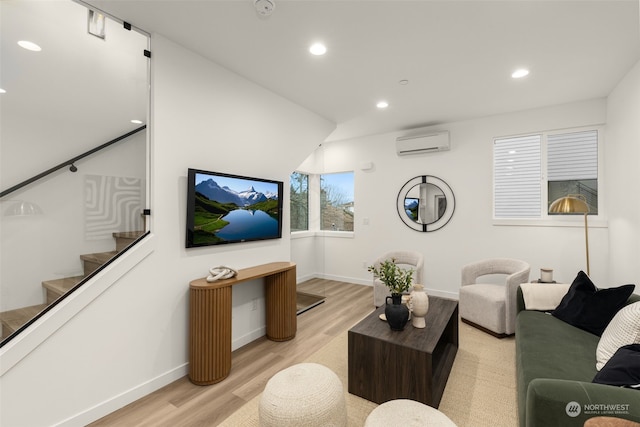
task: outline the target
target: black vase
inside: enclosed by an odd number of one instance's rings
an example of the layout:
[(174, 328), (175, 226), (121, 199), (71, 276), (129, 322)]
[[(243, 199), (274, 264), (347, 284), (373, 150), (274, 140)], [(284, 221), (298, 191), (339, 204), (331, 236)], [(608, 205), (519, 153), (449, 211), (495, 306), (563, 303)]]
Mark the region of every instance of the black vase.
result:
[[(391, 330), (398, 331), (402, 331), (407, 323), (409, 316), (409, 310), (407, 306), (402, 303), (402, 294), (392, 294), (392, 296), (387, 296), (386, 298), (385, 315)], [(389, 299), (392, 299), (392, 304), (389, 304)]]

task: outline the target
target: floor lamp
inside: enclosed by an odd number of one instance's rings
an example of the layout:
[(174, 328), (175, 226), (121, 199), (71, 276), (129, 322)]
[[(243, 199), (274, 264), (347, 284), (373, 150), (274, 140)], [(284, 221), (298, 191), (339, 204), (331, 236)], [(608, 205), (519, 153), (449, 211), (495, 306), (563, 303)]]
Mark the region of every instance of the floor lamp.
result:
[(558, 214), (580, 213), (584, 213), (585, 244), (586, 248), (586, 261), (587, 275), (590, 275), (589, 254), (588, 231), (587, 217), (589, 212), (589, 208), (585, 198), (583, 195), (568, 195), (568, 196), (560, 198), (552, 202), (549, 208), (549, 213)]

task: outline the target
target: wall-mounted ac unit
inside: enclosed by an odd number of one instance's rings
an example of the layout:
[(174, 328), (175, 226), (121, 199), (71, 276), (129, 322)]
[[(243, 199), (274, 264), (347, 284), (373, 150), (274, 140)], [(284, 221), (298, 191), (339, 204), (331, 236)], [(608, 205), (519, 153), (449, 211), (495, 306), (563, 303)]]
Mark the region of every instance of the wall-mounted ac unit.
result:
[(449, 131), (444, 131), (430, 134), (414, 136), (400, 137), (396, 139), (396, 149), (399, 156), (449, 150), (450, 148)]

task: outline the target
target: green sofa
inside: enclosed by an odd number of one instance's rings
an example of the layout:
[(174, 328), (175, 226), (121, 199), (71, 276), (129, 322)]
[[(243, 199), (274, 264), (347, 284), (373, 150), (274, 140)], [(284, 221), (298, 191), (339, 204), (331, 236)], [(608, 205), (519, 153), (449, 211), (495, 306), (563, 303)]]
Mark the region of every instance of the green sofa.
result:
[[(517, 300), (516, 343), (517, 395), (520, 427), (582, 427), (587, 419), (597, 416), (612, 416), (640, 422), (640, 391), (631, 389), (591, 383), (596, 373), (596, 350), (600, 337), (570, 325), (544, 312), (525, 309), (522, 290), (518, 288)], [(640, 301), (640, 295), (632, 294), (626, 304)]]

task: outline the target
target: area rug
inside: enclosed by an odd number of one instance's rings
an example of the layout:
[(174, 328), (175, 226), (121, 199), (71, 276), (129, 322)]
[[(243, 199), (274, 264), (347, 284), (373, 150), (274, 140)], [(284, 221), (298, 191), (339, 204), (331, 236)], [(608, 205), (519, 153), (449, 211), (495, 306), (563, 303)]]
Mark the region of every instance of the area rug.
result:
[[(464, 323), (459, 324), (459, 348), (439, 408), (444, 413), (459, 427), (512, 427), (517, 425), (516, 387), (515, 380), (515, 340), (511, 338), (499, 339), (478, 330)], [(327, 366), (336, 373), (343, 383), (347, 403), (348, 423), (349, 427), (362, 427), (368, 415), (378, 405), (347, 392), (347, 332), (345, 331), (304, 361), (317, 363)], [(221, 423), (222, 427), (259, 426), (258, 413), (260, 395), (258, 395)]]

